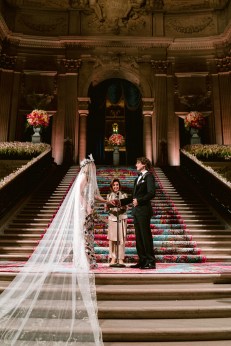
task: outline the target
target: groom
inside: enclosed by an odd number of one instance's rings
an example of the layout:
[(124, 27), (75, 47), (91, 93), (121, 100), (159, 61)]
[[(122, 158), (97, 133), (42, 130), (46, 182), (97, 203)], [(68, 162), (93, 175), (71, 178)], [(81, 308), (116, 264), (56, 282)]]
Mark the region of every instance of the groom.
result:
[(120, 200), (121, 205), (133, 204), (132, 212), (134, 219), (134, 223), (136, 238), (136, 247), (139, 260), (137, 264), (131, 266), (131, 268), (150, 269), (156, 269), (152, 235), (150, 227), (150, 221), (153, 214), (151, 203), (151, 199), (155, 197), (155, 180), (153, 175), (150, 171), (151, 167), (151, 163), (149, 159), (145, 157), (137, 158), (136, 166), (139, 176), (135, 180), (133, 190), (132, 197), (125, 198)]

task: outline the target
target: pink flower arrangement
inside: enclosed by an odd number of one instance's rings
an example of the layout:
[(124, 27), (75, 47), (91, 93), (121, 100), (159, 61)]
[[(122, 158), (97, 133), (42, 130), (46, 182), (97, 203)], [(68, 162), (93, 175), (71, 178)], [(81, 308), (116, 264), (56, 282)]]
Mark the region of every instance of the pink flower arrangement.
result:
[(189, 130), (191, 128), (197, 129), (201, 129), (205, 124), (205, 119), (202, 114), (196, 111), (190, 111), (192, 112), (188, 113), (184, 120), (184, 122), (185, 128)]
[(117, 134), (115, 133), (113, 134), (109, 137), (108, 144), (114, 146), (120, 146), (124, 145), (125, 141), (123, 136), (121, 134)]
[(27, 114), (27, 120), (28, 126), (39, 127), (44, 126), (42, 127), (47, 127), (49, 124), (49, 116), (46, 111), (42, 110), (35, 109), (29, 114)]

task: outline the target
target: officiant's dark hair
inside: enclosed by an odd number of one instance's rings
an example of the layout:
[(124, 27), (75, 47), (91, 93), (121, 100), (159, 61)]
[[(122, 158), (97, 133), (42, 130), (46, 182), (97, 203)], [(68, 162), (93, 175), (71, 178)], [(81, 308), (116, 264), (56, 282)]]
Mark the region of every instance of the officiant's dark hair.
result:
[(148, 170), (150, 170), (152, 166), (151, 162), (148, 158), (144, 157), (138, 157), (137, 160), (137, 162), (140, 162), (145, 165), (146, 170), (150, 171)]
[(113, 186), (114, 182), (118, 182), (119, 186), (119, 190), (121, 190), (121, 184), (119, 179), (118, 178), (114, 178), (114, 180), (113, 178), (110, 184), (110, 190), (113, 191)]

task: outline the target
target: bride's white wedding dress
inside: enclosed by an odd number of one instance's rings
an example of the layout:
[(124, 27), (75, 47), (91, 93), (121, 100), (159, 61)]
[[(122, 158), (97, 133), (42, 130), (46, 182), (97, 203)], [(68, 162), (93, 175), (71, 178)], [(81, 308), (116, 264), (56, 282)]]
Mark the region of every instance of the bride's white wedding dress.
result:
[(97, 315), (97, 305), (94, 274), (90, 272), (90, 267), (88, 257), (86, 253), (84, 230), (86, 219), (93, 209), (95, 194), (99, 194), (96, 177), (96, 169), (92, 157), (83, 161), (82, 167), (77, 177), (60, 208), (32, 256), (10, 284), (0, 296), (0, 345), (15, 345), (19, 346), (42, 345), (50, 346), (55, 345), (81, 345), (86, 346), (95, 345), (102, 346), (103, 342)]

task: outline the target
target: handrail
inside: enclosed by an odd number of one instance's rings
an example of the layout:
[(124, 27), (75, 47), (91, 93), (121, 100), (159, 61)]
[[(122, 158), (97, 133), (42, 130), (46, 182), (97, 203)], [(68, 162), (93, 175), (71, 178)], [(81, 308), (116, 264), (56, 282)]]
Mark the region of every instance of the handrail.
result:
[(231, 214), (231, 189), (230, 185), (221, 179), (218, 175), (214, 174), (203, 166), (203, 164), (199, 164), (194, 160), (192, 159), (182, 151), (180, 153), (180, 158), (181, 166), (194, 181), (198, 185), (200, 185), (200, 189), (208, 194), (219, 204), (227, 211)]
[(53, 162), (51, 154), (51, 149), (48, 149), (35, 158), (34, 158), (15, 172), (11, 174), (4, 179), (0, 183), (0, 217), (11, 207), (23, 196), (27, 194), (30, 190), (40, 183), (41, 180), (45, 175), (46, 170), (50, 167)]

